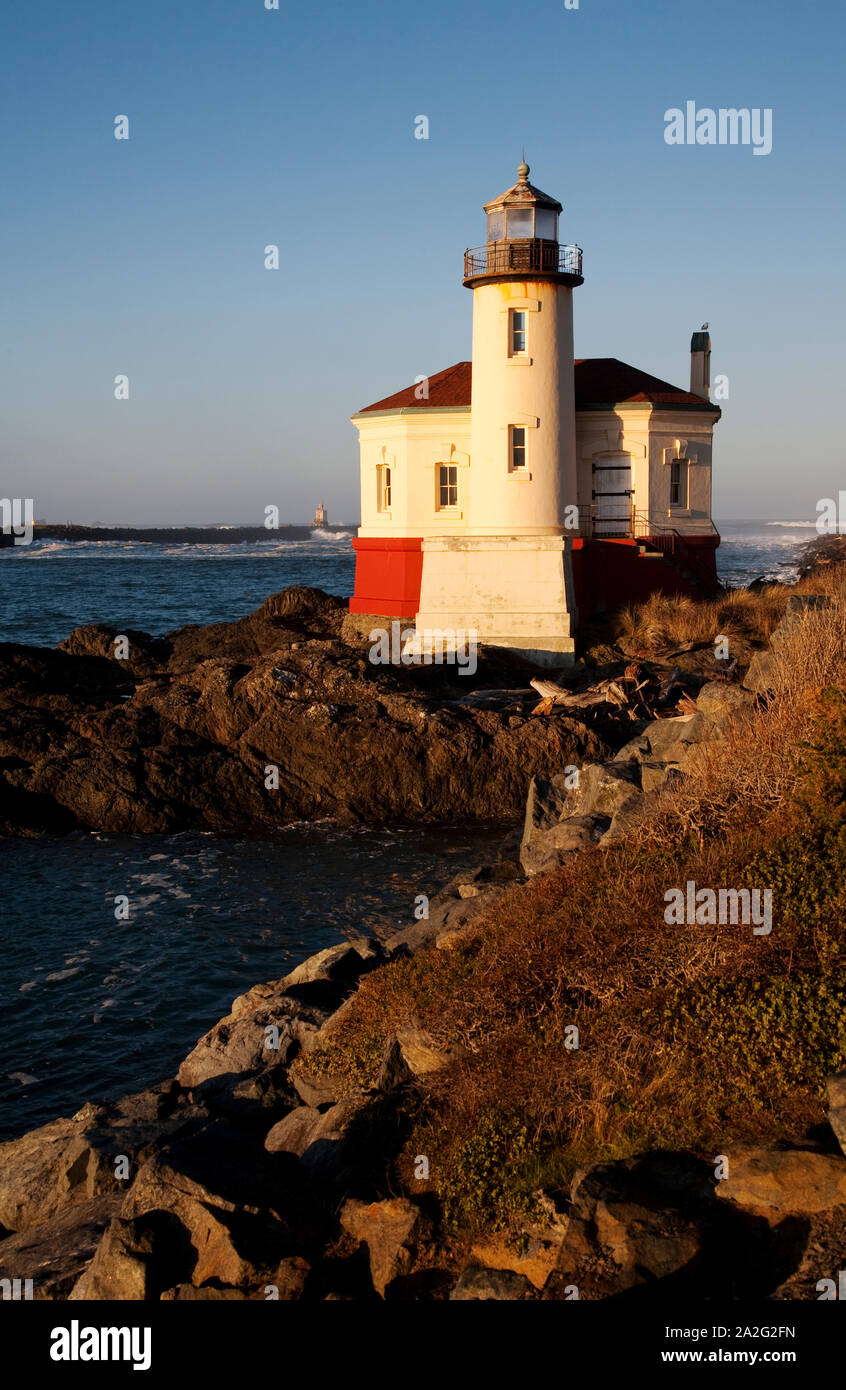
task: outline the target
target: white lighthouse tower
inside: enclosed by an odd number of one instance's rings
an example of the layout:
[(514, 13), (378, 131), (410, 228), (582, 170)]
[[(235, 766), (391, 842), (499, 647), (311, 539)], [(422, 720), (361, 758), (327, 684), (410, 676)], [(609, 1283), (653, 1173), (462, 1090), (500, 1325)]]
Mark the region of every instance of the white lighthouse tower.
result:
[(416, 623), (418, 640), (431, 629), (475, 630), (482, 642), (519, 650), (539, 664), (564, 665), (573, 659), (575, 620), (572, 570), (568, 536), (574, 535), (578, 517), (575, 421), (572, 291), (582, 282), (580, 249), (558, 243), (560, 203), (528, 182), (529, 168), (523, 161), (518, 168), (518, 182), (488, 204), (486, 245), (465, 252), (464, 284), (473, 290), (471, 448), (465, 474), (466, 508), (460, 534), (423, 537), (422, 582)]

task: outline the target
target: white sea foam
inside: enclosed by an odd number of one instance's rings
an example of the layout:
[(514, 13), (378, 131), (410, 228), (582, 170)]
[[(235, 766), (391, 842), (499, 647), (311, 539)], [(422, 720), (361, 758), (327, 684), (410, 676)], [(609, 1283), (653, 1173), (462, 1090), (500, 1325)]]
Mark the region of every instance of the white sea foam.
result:
[(321, 542), (330, 542), (345, 541), (351, 538), (354, 533), (350, 531), (336, 532), (329, 531), (322, 528), (315, 528), (311, 533), (312, 537)]

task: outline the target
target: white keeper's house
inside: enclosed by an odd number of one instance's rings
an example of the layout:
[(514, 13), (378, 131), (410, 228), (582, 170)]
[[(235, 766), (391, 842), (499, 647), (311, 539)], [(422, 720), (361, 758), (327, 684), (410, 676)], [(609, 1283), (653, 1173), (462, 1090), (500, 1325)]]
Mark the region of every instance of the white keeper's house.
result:
[(572, 659), (576, 627), (597, 612), (655, 592), (699, 593), (716, 585), (715, 552), (720, 540), (711, 520), (712, 432), (721, 410), (709, 400), (710, 338), (704, 329), (691, 337), (690, 390), (683, 390), (615, 358), (575, 359), (573, 343), (573, 291), (583, 283), (582, 250), (559, 242), (560, 202), (532, 186), (525, 161), (513, 186), (486, 205), (486, 244), (465, 252), (463, 284), (473, 291), (472, 361), (458, 362), (362, 409), (352, 417), (360, 440), (362, 523), (356, 541), (356, 582), (350, 612), (415, 620), (417, 630), (476, 630), (481, 641), (513, 649), (542, 664), (563, 665)]

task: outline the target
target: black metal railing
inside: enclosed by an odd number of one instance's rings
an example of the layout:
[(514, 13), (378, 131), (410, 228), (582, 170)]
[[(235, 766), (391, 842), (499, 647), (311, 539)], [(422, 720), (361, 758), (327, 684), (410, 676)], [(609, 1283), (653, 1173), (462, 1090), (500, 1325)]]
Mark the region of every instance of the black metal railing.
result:
[(522, 239), (491, 242), (484, 246), (466, 249), (464, 260), (464, 279), (485, 275), (507, 274), (517, 271), (582, 275), (582, 249), (575, 245), (561, 245), (556, 241), (541, 239)]
[[(616, 516), (608, 514), (607, 504), (603, 506), (601, 515), (596, 503), (578, 506), (578, 535), (584, 538), (607, 539), (632, 538), (660, 552), (679, 567), (690, 572), (702, 589), (713, 590), (715, 581), (713, 569), (700, 555), (695, 545), (689, 544), (687, 535), (665, 521), (655, 520), (647, 511), (635, 510), (633, 503), (629, 509), (622, 502)], [(719, 531), (710, 519), (698, 526), (696, 534), (706, 533), (715, 536), (719, 544)]]

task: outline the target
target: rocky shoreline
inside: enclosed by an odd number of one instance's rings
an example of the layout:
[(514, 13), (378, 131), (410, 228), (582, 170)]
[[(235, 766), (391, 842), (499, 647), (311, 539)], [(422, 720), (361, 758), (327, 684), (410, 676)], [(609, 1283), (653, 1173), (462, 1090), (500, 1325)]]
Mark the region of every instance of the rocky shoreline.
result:
[[(408, 927), (381, 940), (356, 938), (319, 952), (282, 978), (252, 987), (197, 1043), (171, 1080), (114, 1104), (95, 1104), (0, 1146), (0, 1279), (31, 1281), (35, 1299), (346, 1299), (559, 1300), (684, 1291), (698, 1297), (818, 1298), (819, 1282), (841, 1266), (846, 1223), (846, 1074), (829, 1079), (829, 1125), (800, 1143), (732, 1152), (730, 1173), (715, 1177), (716, 1156), (666, 1150), (578, 1170), (568, 1191), (539, 1191), (537, 1216), (515, 1236), (492, 1232), (469, 1244), (447, 1238), (436, 1201), (423, 1180), (419, 1198), (391, 1190), (390, 1160), (404, 1140), (402, 1101), (457, 1058), (412, 1018), (388, 1038), (366, 1084), (344, 1084), (312, 1063), (354, 1006), (361, 981), (395, 961), (453, 949), (484, 924), (502, 898), (563, 867), (590, 845), (617, 843), (656, 808), (662, 787), (681, 776), (695, 746), (721, 740), (731, 719), (766, 693), (772, 654), (750, 650), (733, 680), (721, 676), (706, 643), (686, 649), (667, 653), (638, 677), (663, 686), (668, 668), (683, 711), (647, 721), (588, 696), (596, 670), (576, 672), (568, 714), (532, 715), (521, 698), (518, 714), (505, 667), (491, 723), (477, 721), (492, 697), (462, 707), (460, 740), (501, 743), (531, 764), (523, 821), (493, 863), (459, 874)], [(149, 681), (173, 704), (181, 665), (197, 680), (190, 635), (171, 642), (167, 678), (140, 669), (163, 670), (163, 652), (135, 657), (136, 697)], [(395, 722), (400, 705), (451, 704), (449, 689), (388, 697), (395, 671), (368, 677)], [(269, 610), (219, 633), (219, 645), (257, 643), (249, 676), (267, 662), (258, 649)], [(99, 636), (89, 630), (63, 644), (70, 658), (95, 661)], [(210, 686), (220, 689), (220, 663), (234, 660), (231, 651), (208, 660)], [(781, 627), (787, 629), (806, 601), (793, 599)], [(500, 807), (518, 793), (499, 782)], [(17, 674), (27, 665), (18, 648), (10, 657)], [(450, 795), (466, 798), (459, 775)], [(491, 691), (492, 667), (478, 688)]]
[(56, 650), (0, 643), (0, 834), (64, 833), (77, 827), (109, 833), (164, 832), (193, 828), (263, 831), (300, 820), (331, 818), (343, 824), (429, 823), (517, 816), (533, 772), (604, 752), (603, 731), (571, 719), (533, 720), (530, 711), (536, 700), (522, 669), (495, 652), (482, 653), (475, 676), (461, 677), (448, 665), (397, 668), (370, 662), (368, 638), (349, 617), (346, 602), (313, 589), (291, 588), (273, 596), (243, 621), (182, 629), (163, 638), (98, 626), (78, 628)]

